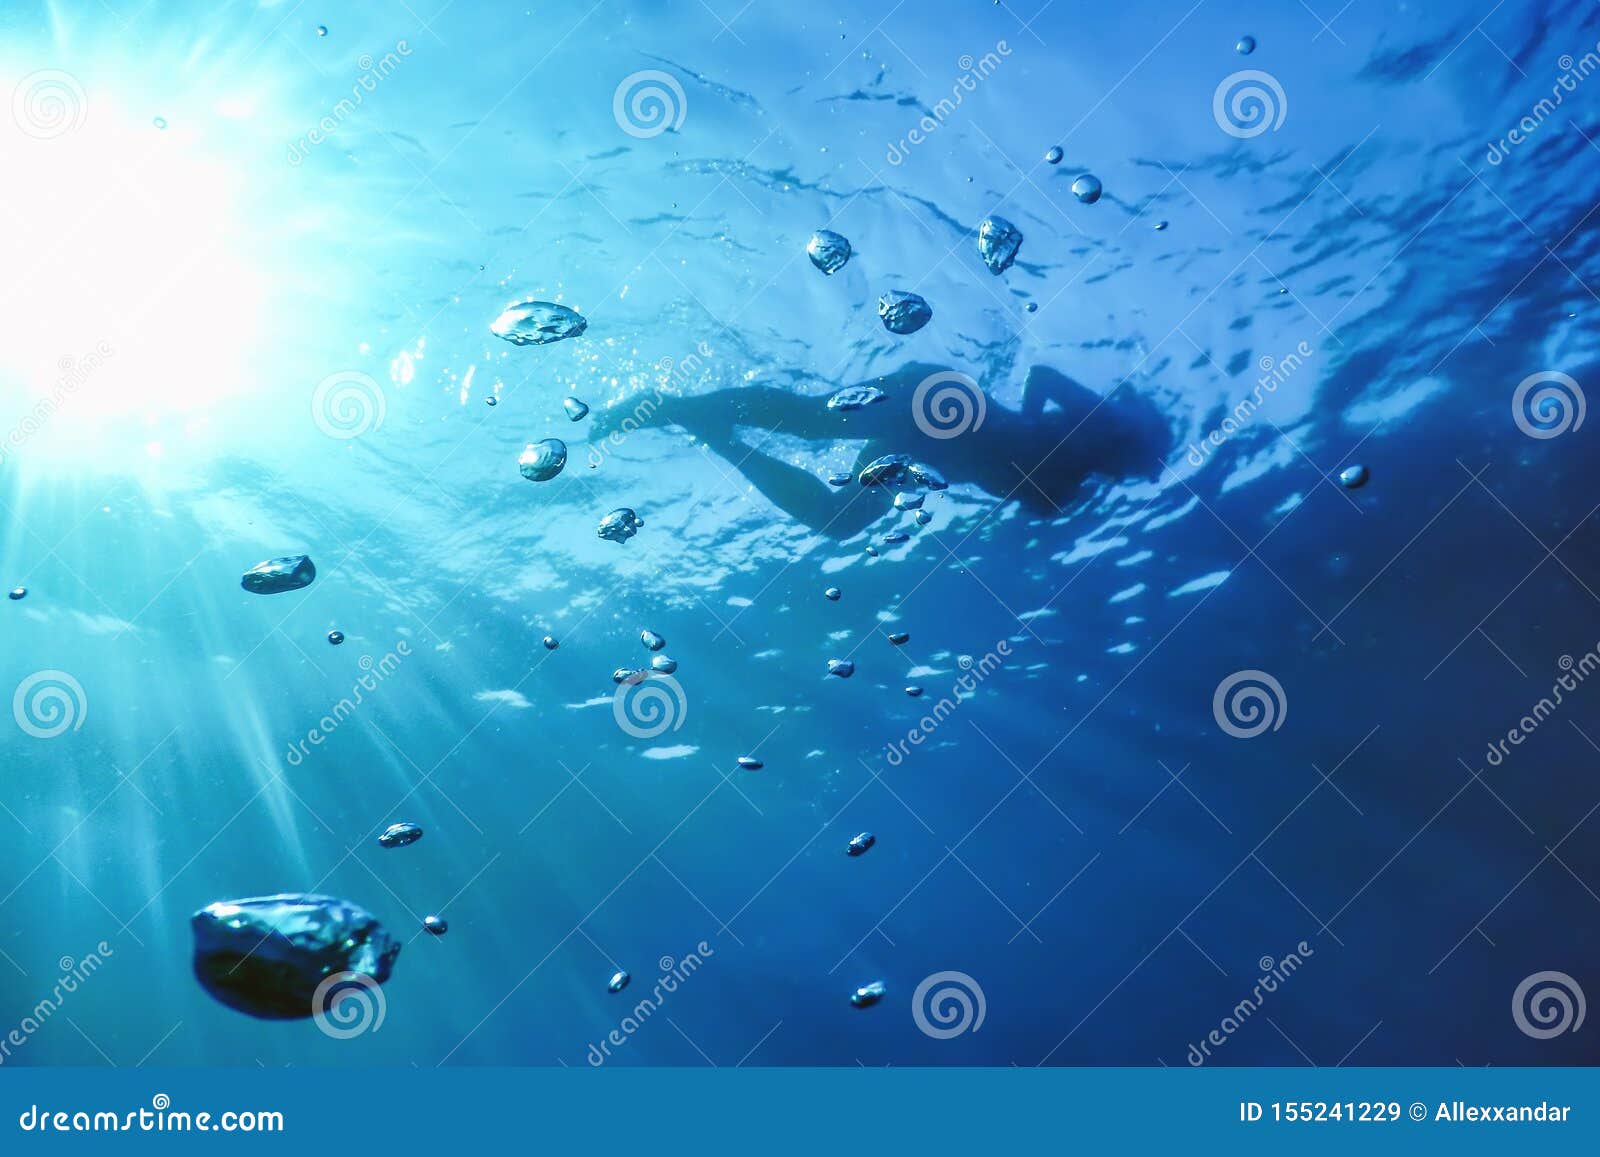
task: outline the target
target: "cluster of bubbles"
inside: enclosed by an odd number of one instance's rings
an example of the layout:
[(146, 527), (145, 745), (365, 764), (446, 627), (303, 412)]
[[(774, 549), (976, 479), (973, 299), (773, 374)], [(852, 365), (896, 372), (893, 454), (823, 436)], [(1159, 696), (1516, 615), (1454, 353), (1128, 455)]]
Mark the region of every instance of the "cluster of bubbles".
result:
[[(616, 669), (615, 720), (627, 734), (646, 740), (683, 726), (687, 701), (673, 674), (679, 664), (664, 653), (665, 637), (645, 628), (639, 639), (651, 656), (647, 667)], [(385, 416), (384, 393), (368, 375), (348, 371), (325, 378), (313, 395), (314, 418), (328, 436), (347, 440), (379, 428)], [(950, 371), (932, 375), (919, 384), (912, 404), (918, 427), (931, 438), (949, 438), (980, 427), (984, 419), (984, 393), (969, 376)], [(1282, 725), (1287, 706), (1280, 684), (1264, 671), (1241, 671), (1218, 686), (1213, 711), (1227, 733), (1246, 739)], [(650, 70), (631, 75), (617, 89), (614, 106), (619, 126), (644, 139), (680, 127), (687, 104), (681, 88), (671, 75)], [(983, 993), (964, 973), (940, 973), (925, 979), (914, 1002), (919, 1025), (930, 1036), (948, 1036), (980, 1026), (984, 1017)], [(566, 305), (529, 299), (508, 305), (489, 325), (491, 334), (519, 347), (551, 344), (584, 334), (589, 321)], [(930, 520), (921, 490), (943, 490), (948, 485), (938, 472), (904, 454), (887, 454), (860, 471), (859, 484), (897, 489), (893, 506), (923, 525)], [(977, 227), (977, 254), (993, 275), (1001, 276), (1017, 262), (1024, 240), (1021, 230), (1006, 218), (990, 214)], [(241, 586), (257, 594), (285, 593), (309, 585), (316, 573), (307, 555), (265, 561), (245, 574)], [(932, 321), (933, 307), (916, 292), (889, 288), (878, 297), (877, 310), (884, 329), (901, 337), (915, 334)], [(48, 132), (81, 116), (81, 92), (41, 75), (34, 100), (39, 126)], [(517, 461), (520, 476), (537, 484), (552, 481), (564, 471), (569, 451), (562, 439), (550, 438), (528, 443)], [(806, 242), (806, 257), (824, 276), (831, 276), (844, 268), (855, 253), (849, 239), (830, 229), (817, 229)], [(645, 524), (631, 508), (619, 507), (602, 516), (596, 528), (599, 538), (625, 544)], [(885, 398), (875, 386), (842, 389), (826, 402), (830, 410), (862, 409)], [(400, 822), (389, 825), (376, 839), (383, 849), (405, 847), (423, 838), (420, 824)], [(1072, 195), (1083, 205), (1096, 205), (1105, 191), (1099, 177), (1083, 171), (1069, 184)], [(849, 1002), (861, 1009), (877, 1004), (887, 993), (887, 983), (878, 979), (854, 989)], [(361, 973), (342, 973), (328, 981), (362, 993), (377, 991), (377, 982)], [(1353, 491), (1367, 484), (1368, 468), (1355, 463), (1338, 472), (1338, 484)], [(848, 841), (845, 853), (855, 859), (877, 843), (872, 832), (860, 832)], [(570, 395), (560, 405), (571, 423), (585, 420), (591, 407)], [(856, 672), (852, 658), (834, 658), (827, 662), (828, 675), (847, 680)], [(1550, 425), (1551, 398), (1547, 390), (1526, 407)], [(429, 914), (421, 923), (427, 933), (441, 937), (449, 928), (444, 917)], [(608, 993), (622, 993), (632, 978), (620, 968), (607, 981)], [(766, 765), (749, 753), (736, 758), (739, 768), (754, 773)], [(1043, 156), (1047, 165), (1060, 165), (1066, 153), (1056, 144)], [(1256, 40), (1246, 34), (1235, 45), (1240, 56), (1254, 53)], [(908, 632), (891, 632), (886, 640), (896, 648), (910, 643)], [(858, 480), (843, 472), (827, 479), (835, 487)], [(886, 545), (908, 541), (903, 531), (884, 534)], [(561, 646), (555, 635), (544, 635), (542, 645), (552, 653)], [(839, 587), (827, 587), (823, 597), (836, 603), (843, 597)], [(343, 631), (329, 630), (328, 644), (343, 644)], [(920, 698), (924, 688), (908, 684), (906, 696)], [(25, 587), (10, 591), (13, 601), (27, 596)], [(1151, 227), (1164, 231), (1169, 223), (1160, 219)], [(484, 398), (487, 406), (499, 403), (496, 394)], [(316, 36), (328, 36), (327, 27), (318, 25)]]

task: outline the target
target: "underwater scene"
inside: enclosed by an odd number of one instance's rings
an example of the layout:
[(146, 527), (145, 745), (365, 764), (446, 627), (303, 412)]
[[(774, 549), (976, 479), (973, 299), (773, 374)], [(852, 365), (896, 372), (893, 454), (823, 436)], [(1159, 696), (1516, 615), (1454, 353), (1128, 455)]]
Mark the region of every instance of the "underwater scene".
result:
[(800, 6), (764, 0), (372, 0), (14, 0), (0, 26), (0, 630), (0, 1066), (435, 1068), (439, 1066), (1577, 1066), (1600, 1062), (1586, 999), (1600, 994), (1600, 425), (1585, 412), (1600, 364), (1600, 9), (1557, 1), (824, 0)]

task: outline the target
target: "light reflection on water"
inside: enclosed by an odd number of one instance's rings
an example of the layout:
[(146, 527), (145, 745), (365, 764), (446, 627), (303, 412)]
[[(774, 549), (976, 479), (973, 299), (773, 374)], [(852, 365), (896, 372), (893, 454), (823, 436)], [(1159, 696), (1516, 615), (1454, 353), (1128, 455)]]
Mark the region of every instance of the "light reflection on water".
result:
[[(49, 740), (8, 735), (12, 869), (0, 877), (6, 1006), (30, 1007), (58, 959), (107, 939), (117, 951), (72, 1000), (77, 1033), (38, 1032), (13, 1062), (280, 1064), (575, 1063), (625, 1012), (603, 984), (618, 966), (647, 981), (704, 940), (705, 966), (670, 995), (673, 1022), (632, 1031), (608, 1063), (780, 1063), (1172, 1063), (1235, 1002), (1259, 961), (1307, 939), (1318, 950), (1271, 1010), (1296, 1047), (1258, 1026), (1231, 1039), (1217, 1063), (1327, 1063), (1364, 1038), (1366, 1063), (1592, 1062), (1582, 1041), (1530, 1045), (1497, 1012), (1519, 978), (1595, 949), (1581, 888), (1546, 865), (1480, 937), (1457, 943), (1593, 804), (1579, 714), (1491, 794), (1462, 771), (1596, 637), (1583, 434), (1529, 439), (1508, 413), (1516, 383), (1550, 368), (1589, 380), (1594, 132), (1582, 94), (1497, 163), (1484, 156), (1599, 34), (1593, 17), (1531, 5), (1485, 13), (1343, 15), (1329, 34), (1291, 11), (1255, 13), (1250, 64), (1282, 85), (1282, 126), (1247, 137), (1217, 124), (1212, 101), (1246, 29), (1155, 1), (1019, 19), (1004, 6), (931, 5), (884, 21), (847, 9), (750, 7), (725, 33), (701, 6), (519, 14), (461, 1), (426, 29), (400, 4), (362, 16), (249, 5), (161, 6), (123, 28), (19, 22), (0, 59), (7, 90), (43, 67), (70, 72), (87, 103), (80, 136), (8, 138), (24, 219), (77, 208), (102, 183), (117, 212), (55, 250), (21, 230), (7, 343), (4, 581), (31, 593), (8, 605), (6, 680), (60, 669), (82, 686), (82, 726)], [(1068, 517), (1045, 517), (953, 478), (906, 545), (881, 545), (887, 519), (840, 543), (774, 509), (733, 441), (648, 428), (599, 443), (560, 406), (572, 394), (602, 413), (759, 385), (820, 397), (916, 360), (950, 366), (984, 383), (998, 423), (1038, 364), (1155, 401), (1173, 425), (1173, 450), (1150, 480), (1096, 490)], [(326, 891), (362, 902), (404, 940), (381, 1033), (335, 1042), (305, 1024), (256, 1024), (210, 1002), (188, 976), (188, 914), (211, 900), (287, 890)], [(683, 695), (667, 732), (641, 740), (618, 727), (609, 672), (644, 662), (641, 627), (666, 635)], [(946, 1042), (919, 1032), (902, 1005), (925, 976), (949, 969), (977, 978), (989, 997), (984, 1029)], [(1219, 682), (1241, 670), (1270, 671), (1288, 699), (1283, 726), (1247, 744), (1218, 730), (1210, 704)], [(589, 320), (581, 338), (517, 350), (487, 330), (509, 301), (560, 302)], [(308, 592), (258, 600), (237, 587), (247, 565), (304, 550), (319, 566)], [(780, 426), (761, 447), (820, 476), (855, 463), (858, 444), (815, 445)], [(874, 302), (894, 287), (924, 295), (935, 317), (909, 338), (884, 332)], [(1015, 266), (991, 276), (973, 238), (994, 211), (1026, 235)], [(523, 446), (554, 436), (571, 446), (560, 477), (531, 486), (515, 470)], [(615, 111), (623, 78), (648, 72), (668, 128)], [(850, 263), (824, 278), (803, 246), (824, 225), (851, 239)], [(595, 536), (599, 516), (628, 505), (647, 523), (625, 546)], [(372, 837), (398, 819), (429, 830), (415, 848), (382, 853)], [(881, 976), (892, 994), (873, 1012), (849, 1008), (849, 992)], [(961, 692), (962, 671), (1005, 644), (1004, 667)], [(1355, 460), (1374, 476), (1354, 495), (1327, 480)], [(1091, 170), (1106, 192), (1090, 207), (1068, 193)], [(862, 829), (879, 840), (859, 861), (842, 850)], [(826, 660), (850, 655), (857, 674), (830, 680)], [(449, 917), (447, 937), (420, 933), (428, 912)], [(63, 374), (85, 378), (39, 413)], [(1574, 845), (1573, 876), (1600, 878)]]

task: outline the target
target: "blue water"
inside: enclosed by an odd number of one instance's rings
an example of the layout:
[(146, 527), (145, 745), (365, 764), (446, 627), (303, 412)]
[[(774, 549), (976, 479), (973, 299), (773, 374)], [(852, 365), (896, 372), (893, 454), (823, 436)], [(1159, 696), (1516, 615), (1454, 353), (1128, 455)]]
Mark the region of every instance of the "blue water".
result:
[[(1576, 405), (1600, 377), (1592, 320), (1600, 281), (1600, 15), (1563, 3), (877, 3), (446, 4), (24, 3), (0, 12), (5, 329), (0, 358), (0, 583), (29, 590), (3, 611), (1, 691), (49, 672), (60, 698), (20, 697), (0, 736), (0, 1034), (19, 1026), (1, 1060), (19, 1065), (1188, 1064), (1211, 1032), (1208, 1064), (1583, 1064), (1600, 1060), (1593, 1023), (1530, 1036), (1513, 994), (1542, 971), (1600, 995), (1600, 683), (1524, 719), (1600, 641), (1594, 435)], [(403, 944), (377, 1029), (339, 1040), (309, 1020), (255, 1021), (212, 1000), (191, 975), (189, 915), (212, 901), (280, 892), (326, 892), (369, 908)], [(985, 425), (950, 439), (822, 426), (822, 397), (886, 375), (904, 401), (908, 363), (966, 373), (985, 390)], [(918, 525), (881, 492), (820, 482), (886, 438), (947, 474)], [(645, 666), (644, 628), (680, 663), (664, 703), (675, 727), (643, 739), (618, 726), (612, 670)], [(488, 331), (508, 302), (558, 301), (588, 319), (581, 336), (514, 348)], [(912, 1009), (919, 983), (949, 971), (982, 1003), (945, 1039)], [(1266, 673), (1272, 724), (1242, 739), (1212, 700), (1235, 672)], [(246, 567), (304, 551), (319, 573), (305, 590), (261, 597), (239, 589)], [(978, 259), (976, 229), (994, 213), (1026, 235), (1016, 265), (996, 276)], [(875, 302), (889, 288), (921, 293), (934, 319), (911, 336), (886, 332)], [(553, 482), (517, 476), (525, 443), (564, 438), (570, 461)], [(1024, 388), (1034, 367), (1052, 367), (1089, 391), (1034, 410)], [(855, 255), (830, 277), (804, 256), (813, 229), (847, 236)], [(1232, 121), (1223, 84), (1248, 69), (1270, 107)], [(626, 506), (645, 524), (625, 545), (596, 537), (599, 517)], [(1560, 398), (1513, 410), (1520, 383), (1555, 373)], [(384, 850), (375, 837), (397, 820), (422, 824), (424, 840)], [(666, 106), (630, 105), (625, 80), (642, 72)], [(1068, 191), (1085, 172), (1104, 183), (1094, 205)], [(888, 995), (858, 1010), (849, 994), (878, 979)], [(1087, 432), (1054, 454), (1065, 411)], [(1334, 475), (1359, 462), (1372, 480), (1347, 491)]]

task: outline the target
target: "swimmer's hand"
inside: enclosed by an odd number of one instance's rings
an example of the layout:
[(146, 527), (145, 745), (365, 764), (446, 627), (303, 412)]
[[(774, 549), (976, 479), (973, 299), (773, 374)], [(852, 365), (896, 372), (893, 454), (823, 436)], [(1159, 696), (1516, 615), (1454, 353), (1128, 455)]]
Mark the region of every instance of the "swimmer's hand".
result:
[(591, 411), (588, 431), (589, 441), (594, 442), (602, 441), (619, 431), (622, 419), (627, 412), (620, 406), (614, 405), (602, 410)]

